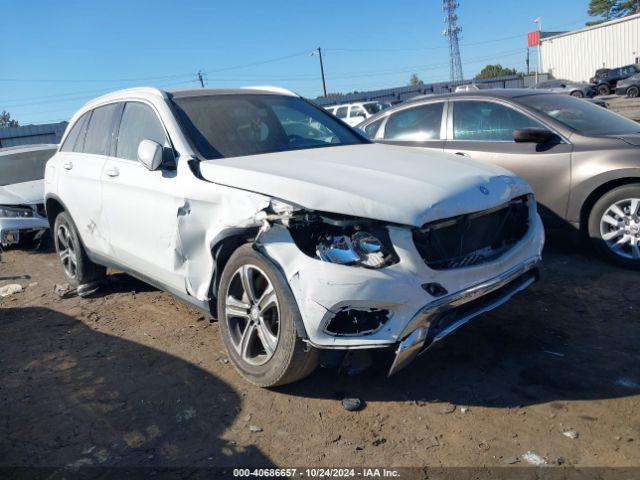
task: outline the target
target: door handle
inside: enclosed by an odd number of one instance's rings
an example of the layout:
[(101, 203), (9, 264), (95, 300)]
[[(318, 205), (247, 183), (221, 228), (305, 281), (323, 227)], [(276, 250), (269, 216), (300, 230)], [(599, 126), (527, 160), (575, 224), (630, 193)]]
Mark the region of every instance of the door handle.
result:
[(71, 170), (73, 167), (73, 163), (69, 161), (63, 163), (63, 168), (67, 170)]
[(107, 175), (111, 177), (117, 177), (119, 174), (119, 169), (116, 167), (110, 167), (105, 170), (106, 175)]
[(454, 154), (466, 157), (470, 157), (470, 155), (464, 152), (457, 152)]

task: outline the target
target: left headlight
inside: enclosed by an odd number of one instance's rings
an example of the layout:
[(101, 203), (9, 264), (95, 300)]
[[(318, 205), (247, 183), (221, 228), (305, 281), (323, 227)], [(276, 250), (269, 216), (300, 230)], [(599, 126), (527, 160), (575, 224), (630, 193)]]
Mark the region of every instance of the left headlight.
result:
[(351, 235), (333, 235), (327, 234), (324, 238), (320, 240), (317, 246), (317, 254), (320, 259), (328, 262), (349, 265), (355, 264), (370, 268), (381, 268), (389, 264), (388, 261), (392, 255), (386, 251), (382, 241), (374, 235), (365, 231), (359, 231)]
[(29, 208), (23, 207), (16, 207), (0, 206), (0, 217), (9, 218), (26, 218), (33, 217), (33, 210)]

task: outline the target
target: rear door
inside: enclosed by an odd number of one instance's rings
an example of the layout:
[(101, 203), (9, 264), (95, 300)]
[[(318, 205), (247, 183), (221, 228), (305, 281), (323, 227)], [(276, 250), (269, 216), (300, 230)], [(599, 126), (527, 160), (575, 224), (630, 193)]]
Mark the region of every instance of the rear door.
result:
[(565, 141), (556, 144), (544, 146), (533, 143), (516, 143), (513, 139), (513, 130), (531, 127), (549, 128), (516, 106), (497, 100), (452, 100), (449, 105), (445, 151), (456, 154), (468, 156), (479, 161), (498, 165), (512, 171), (527, 180), (533, 188), (540, 206), (540, 212), (548, 226), (562, 223), (566, 215), (570, 186), (571, 159), (572, 145)]
[(73, 220), (86, 248), (91, 252), (106, 255), (110, 250), (108, 232), (101, 201), (102, 173), (111, 146), (114, 122), (117, 111), (117, 104), (109, 104), (85, 113), (74, 125), (61, 148), (57, 191)]
[(155, 171), (150, 171), (138, 161), (137, 154), (139, 143), (145, 139), (160, 143), (170, 155), (172, 146), (164, 126), (152, 105), (131, 100), (124, 105), (112, 153), (105, 165), (103, 176), (103, 199), (110, 237), (116, 260), (124, 266), (167, 285), (184, 291), (184, 278), (179, 276), (175, 264), (177, 217), (179, 197), (174, 159), (168, 157), (163, 166)]
[(410, 106), (394, 112), (387, 116), (385, 121), (376, 131), (376, 141), (389, 144), (436, 149), (443, 150), (446, 127), (445, 118), (446, 102), (440, 101)]

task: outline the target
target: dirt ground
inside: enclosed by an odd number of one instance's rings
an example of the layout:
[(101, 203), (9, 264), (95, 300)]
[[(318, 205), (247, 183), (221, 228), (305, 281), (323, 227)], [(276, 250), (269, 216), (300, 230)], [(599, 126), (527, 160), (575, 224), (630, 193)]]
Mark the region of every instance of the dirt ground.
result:
[[(72, 466), (95, 465), (154, 466), (471, 466), (528, 465), (532, 462), (585, 466), (640, 466), (640, 273), (622, 270), (598, 260), (588, 251), (577, 251), (556, 240), (546, 248), (541, 282), (496, 311), (481, 317), (391, 379), (386, 379), (387, 357), (376, 358), (371, 369), (353, 378), (334, 369), (320, 369), (301, 383), (273, 390), (258, 389), (243, 381), (230, 364), (219, 337), (218, 325), (177, 299), (122, 274), (111, 273), (109, 285), (91, 299), (59, 298), (53, 287), (64, 280), (55, 253), (18, 250), (5, 251), (0, 268), (0, 285), (19, 282), (26, 290), (0, 300), (0, 466)], [(340, 406), (343, 396), (359, 397), (367, 403), (360, 412), (348, 412)]]

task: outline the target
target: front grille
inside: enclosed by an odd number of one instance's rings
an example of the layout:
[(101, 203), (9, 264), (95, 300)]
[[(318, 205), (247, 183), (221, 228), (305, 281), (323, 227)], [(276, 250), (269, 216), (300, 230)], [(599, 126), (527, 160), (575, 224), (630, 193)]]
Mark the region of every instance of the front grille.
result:
[(530, 210), (529, 205), (533, 200), (530, 195), (515, 198), (507, 204), (488, 210), (477, 212), (426, 224), (418, 230), (414, 230), (413, 237), (416, 248), (427, 265), (433, 269), (440, 270), (460, 268), (480, 264), (495, 259), (504, 253), (525, 236), (529, 227)]

